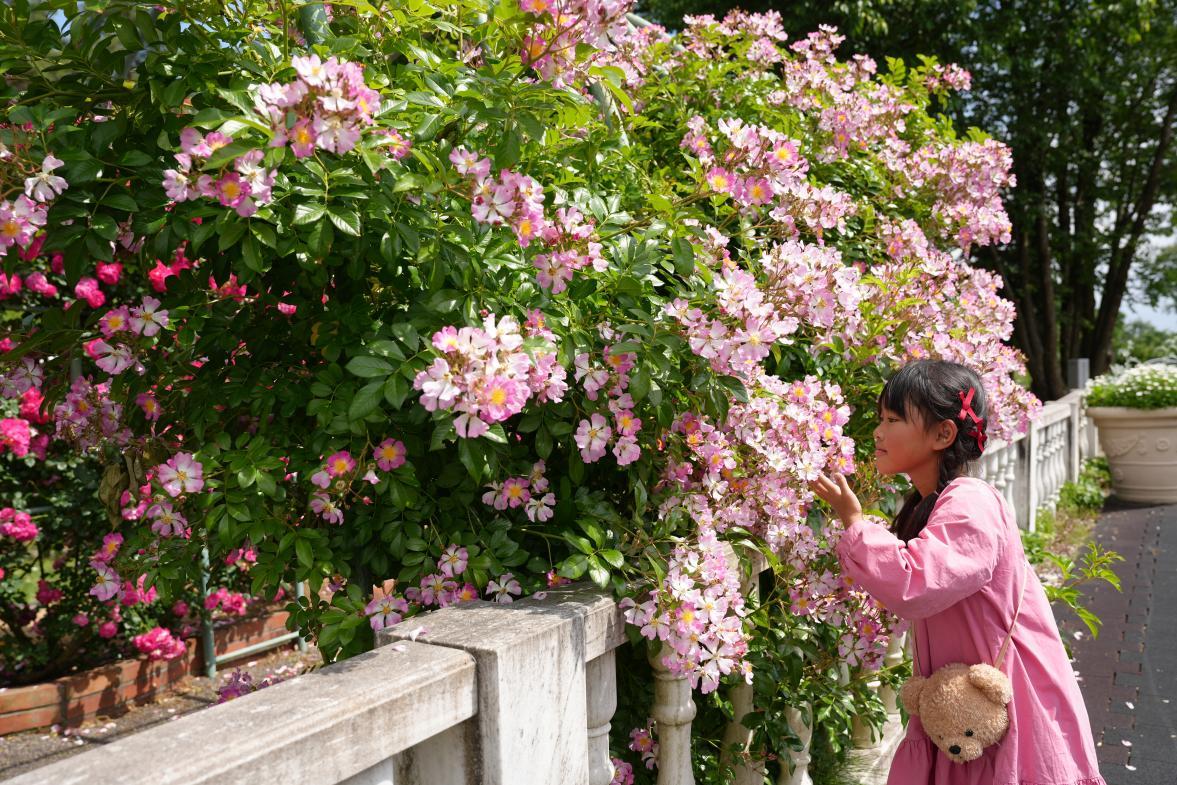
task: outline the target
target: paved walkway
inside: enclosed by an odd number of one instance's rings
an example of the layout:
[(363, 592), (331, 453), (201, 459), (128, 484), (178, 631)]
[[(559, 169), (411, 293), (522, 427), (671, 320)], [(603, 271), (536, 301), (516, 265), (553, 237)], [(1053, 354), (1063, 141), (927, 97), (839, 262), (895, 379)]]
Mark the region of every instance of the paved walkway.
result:
[(1103, 583), (1089, 590), (1090, 609), (1104, 621), (1103, 632), (1094, 640), (1089, 634), (1071, 642), (1098, 749), (1101, 771), (1109, 785), (1177, 785), (1177, 506), (1128, 506), (1111, 500), (1096, 528), (1096, 539), (1102, 546), (1118, 551), (1126, 560), (1114, 566), (1121, 579), (1122, 593)]

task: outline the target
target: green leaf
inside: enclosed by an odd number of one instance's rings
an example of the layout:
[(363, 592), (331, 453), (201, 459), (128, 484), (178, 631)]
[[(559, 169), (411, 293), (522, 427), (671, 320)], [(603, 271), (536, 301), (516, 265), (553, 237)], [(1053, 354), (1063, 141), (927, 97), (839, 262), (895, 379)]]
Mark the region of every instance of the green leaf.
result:
[(258, 242), (252, 234), (245, 237), (245, 240), (242, 246), (242, 258), (247, 268), (255, 272), (260, 273), (265, 272), (265, 267)]
[(695, 270), (695, 259), (693, 247), (688, 239), (679, 237), (674, 239), (671, 244), (673, 254), (675, 261), (675, 270), (680, 276), (687, 277)]
[(595, 555), (589, 558), (589, 564), (588, 571), (590, 579), (600, 588), (606, 588), (609, 581), (609, 574), (608, 570)]
[(372, 412), (378, 407), (383, 394), (384, 381), (376, 381), (366, 385), (357, 392), (348, 409), (348, 419), (353, 421), (362, 419)]
[(274, 228), (268, 224), (258, 220), (252, 220), (250, 223), (250, 228), (253, 234), (261, 243), (270, 248), (275, 249), (277, 246), (277, 238)]
[(384, 396), (386, 401), (396, 409), (400, 409), (404, 401), (408, 394), (410, 387), (408, 380), (404, 378), (401, 374), (393, 374), (385, 381), (384, 390)]
[(651, 382), (649, 372), (643, 367), (638, 367), (631, 376), (630, 383), (627, 390), (630, 394), (635, 403), (644, 400), (650, 391)]
[(277, 486), (275, 481), (271, 475), (265, 472), (257, 472), (256, 483), (259, 490), (267, 496), (274, 497), (277, 492)]
[(299, 563), (306, 569), (310, 569), (314, 563), (313, 554), (313, 549), (310, 542), (306, 539), (300, 538), (295, 541), (295, 549)]
[(374, 355), (382, 357), (389, 357), (402, 362), (406, 359), (405, 355), (397, 342), (389, 340), (380, 340), (368, 344), (366, 348)]
[(357, 376), (364, 378), (384, 377), (393, 372), (393, 365), (380, 357), (365, 356), (359, 356), (351, 359), (345, 369)]
[[(588, 518), (582, 518), (577, 521), (578, 524), (592, 540), (593, 543), (598, 547), (604, 543), (605, 537), (603, 529), (594, 521)], [(590, 551), (595, 549), (590, 548)]]
[(326, 214), (327, 210), (325, 205), (318, 203), (301, 203), (295, 209), (295, 216), (293, 220), (293, 224), (298, 225), (308, 224), (321, 219)]
[(473, 480), (480, 482), (485, 474), (485, 457), (482, 446), (479, 440), (459, 438), (458, 443), (459, 459)]
[(96, 214), (91, 221), (91, 227), (93, 231), (103, 238), (112, 242), (116, 240), (118, 235), (118, 228), (114, 219), (110, 216), (106, 214)]
[(228, 249), (238, 242), (244, 234), (247, 228), (244, 222), (230, 219), (217, 223), (217, 230), (219, 234), (218, 247), (219, 251), (224, 251)]
[(104, 206), (133, 213), (138, 211), (139, 207), (136, 201), (129, 194), (121, 192), (110, 193), (101, 201)]
[(308, 238), (308, 249), (320, 257), (325, 257), (330, 252), (334, 237), (334, 230), (332, 224), (328, 221), (317, 221), (311, 227)]
[(589, 565), (588, 557), (583, 554), (578, 553), (570, 556), (562, 562), (558, 570), (558, 575), (572, 580), (576, 580), (583, 576)]
[(618, 569), (622, 568), (624, 564), (624, 556), (620, 551), (613, 549), (605, 549), (600, 552), (601, 557), (605, 559), (611, 566)]
[(202, 167), (204, 171), (218, 170), (238, 157), (257, 147), (254, 143), (245, 141), (235, 141), (215, 150)]
[(575, 534), (565, 533), (565, 539), (574, 547), (586, 555), (590, 555), (595, 552), (595, 548), (592, 542), (585, 538)]
[(141, 167), (152, 163), (154, 159), (146, 153), (140, 150), (129, 150), (119, 160), (119, 166), (130, 167)]
[(360, 217), (356, 211), (352, 210), (345, 210), (335, 207), (330, 207), (327, 211), (329, 218), (334, 226), (346, 234), (354, 236), (360, 236), (362, 232)]
[(547, 428), (542, 428), (537, 431), (535, 441), (535, 448), (539, 457), (546, 460), (550, 455), (553, 448), (553, 440)]
[(513, 166), (520, 160), (520, 136), (517, 130), (513, 128), (503, 134), (499, 144), (496, 148), (494, 154), (496, 166), (500, 168), (508, 168)]

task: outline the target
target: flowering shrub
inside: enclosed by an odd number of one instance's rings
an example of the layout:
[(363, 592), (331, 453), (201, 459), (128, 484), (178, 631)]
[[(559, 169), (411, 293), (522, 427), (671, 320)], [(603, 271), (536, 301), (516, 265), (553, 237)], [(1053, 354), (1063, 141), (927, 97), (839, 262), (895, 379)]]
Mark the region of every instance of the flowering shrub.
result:
[[(1012, 183), (1007, 149), (976, 132), (961, 140), (931, 110), (936, 95), (968, 84), (957, 71), (932, 64), (881, 74), (869, 58), (837, 59), (832, 29), (790, 40), (774, 15), (689, 19), (681, 36), (628, 27), (626, 2), (416, 3), (392, 13), (308, 6), (297, 25), (264, 3), (247, 0), (231, 18), (198, 6), (165, 9), (119, 0), (99, 6), (59, 4), (71, 31), (7, 8), (3, 28), (31, 33), (10, 40), (5, 185), (35, 181), (4, 213), (6, 287), (21, 296), (22, 317), (5, 323), (2, 388), (11, 399), (34, 390), (53, 403), (47, 436), (102, 465), (117, 552), (92, 565), (93, 597), (154, 590), (169, 600), (198, 580), (202, 555), (216, 563), (248, 550), (251, 592), (269, 594), (292, 580), (335, 589), (291, 604), (291, 620), (332, 659), (367, 649), (373, 632), (425, 610), (482, 597), (505, 603), (581, 577), (630, 595), (628, 618), (666, 665), (708, 691), (752, 678), (758, 694), (760, 749), (780, 756), (791, 739), (774, 685), (788, 684), (841, 720), (868, 703), (860, 684), (879, 663), (894, 621), (835, 574), (837, 527), (825, 527), (807, 484), (819, 471), (859, 471), (865, 498), (885, 505), (888, 491), (861, 465), (883, 368), (919, 356), (965, 359), (985, 376), (997, 436), (1023, 429), (1038, 405), (1013, 379), (1025, 369), (1006, 345), (1014, 312), (994, 277), (967, 265), (969, 249), (1009, 237), (998, 193)], [(749, 603), (725, 544), (759, 549), (775, 571), (775, 592)], [(52, 83), (24, 63), (43, 50), (65, 52)], [(106, 34), (142, 55), (129, 60), (92, 43)], [(233, 614), (235, 594), (214, 590), (203, 603)], [(19, 423), (2, 437), (13, 453), (27, 449)]]
[(1177, 407), (1177, 365), (1156, 362), (1137, 365), (1114, 374), (1103, 375), (1089, 381), (1085, 394), (1085, 401), (1088, 406), (1107, 406), (1149, 409)]

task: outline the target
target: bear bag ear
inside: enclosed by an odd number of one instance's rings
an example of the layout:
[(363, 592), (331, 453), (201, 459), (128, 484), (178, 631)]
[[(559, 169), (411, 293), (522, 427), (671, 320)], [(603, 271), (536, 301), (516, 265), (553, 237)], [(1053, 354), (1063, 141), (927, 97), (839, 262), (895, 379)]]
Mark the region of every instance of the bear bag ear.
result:
[(971, 684), (980, 690), (991, 701), (1000, 706), (1008, 704), (1012, 698), (1012, 686), (1007, 676), (999, 670), (988, 664), (979, 664), (970, 666), (968, 677)]
[(917, 676), (913, 676), (905, 682), (900, 691), (900, 699), (902, 704), (909, 715), (918, 716), (919, 712), (919, 698), (923, 688), (928, 680), (923, 677)]

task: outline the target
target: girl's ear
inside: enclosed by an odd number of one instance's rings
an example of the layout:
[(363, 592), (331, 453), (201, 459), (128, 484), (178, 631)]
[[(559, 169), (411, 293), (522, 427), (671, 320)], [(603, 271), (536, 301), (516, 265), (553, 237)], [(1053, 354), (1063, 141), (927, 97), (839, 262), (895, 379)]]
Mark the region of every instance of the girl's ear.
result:
[(946, 449), (952, 445), (956, 439), (958, 431), (958, 427), (956, 422), (952, 420), (943, 420), (936, 425), (933, 437), (933, 445), (934, 449), (939, 450)]

